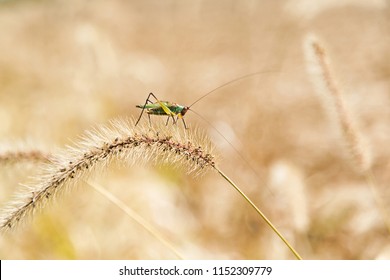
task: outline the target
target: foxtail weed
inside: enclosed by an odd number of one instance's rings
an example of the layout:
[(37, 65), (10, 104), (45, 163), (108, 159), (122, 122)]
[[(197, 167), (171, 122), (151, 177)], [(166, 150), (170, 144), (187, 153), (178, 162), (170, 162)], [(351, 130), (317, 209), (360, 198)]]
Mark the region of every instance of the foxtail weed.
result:
[(54, 155), (49, 158), (49, 163), (45, 164), (42, 174), (37, 178), (35, 183), (27, 187), (12, 204), (7, 207), (0, 218), (0, 230), (6, 230), (15, 226), (29, 215), (49, 202), (67, 188), (75, 187), (81, 180), (86, 179), (91, 175), (93, 170), (105, 168), (114, 159), (132, 164), (149, 163), (159, 164), (166, 163), (183, 168), (189, 173), (197, 175), (209, 170), (214, 170), (236, 190), (251, 206), (281, 239), (291, 251), (297, 259), (302, 259), (296, 251), (270, 221), (238, 186), (217, 166), (213, 152), (213, 148), (209, 141), (198, 131), (193, 132), (176, 127), (159, 125), (151, 127), (141, 126), (134, 127), (134, 120), (115, 120), (108, 126), (100, 127), (88, 132), (76, 145)]
[(336, 124), (342, 136), (357, 173), (362, 174), (370, 187), (381, 214), (384, 223), (390, 235), (390, 219), (383, 200), (377, 189), (375, 177), (372, 171), (372, 155), (369, 149), (369, 145), (364, 133), (360, 129), (356, 122), (354, 117), (344, 100), (342, 92), (333, 75), (330, 62), (327, 53), (326, 49), (321, 41), (317, 39), (314, 35), (308, 35), (304, 43), (304, 49), (307, 62), (307, 68), (316, 90), (321, 99), (329, 110), (331, 116), (336, 120)]

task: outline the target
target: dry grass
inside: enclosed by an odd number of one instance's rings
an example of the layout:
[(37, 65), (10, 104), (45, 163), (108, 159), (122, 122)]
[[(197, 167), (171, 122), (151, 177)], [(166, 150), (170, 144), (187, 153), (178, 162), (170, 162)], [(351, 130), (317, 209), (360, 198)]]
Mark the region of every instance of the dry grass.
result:
[(79, 185), (82, 180), (93, 175), (95, 169), (107, 168), (113, 160), (119, 160), (130, 165), (140, 165), (148, 163), (153, 163), (161, 165), (168, 164), (174, 167), (186, 167), (188, 173), (203, 173), (207, 167), (216, 169), (214, 158), (210, 151), (210, 144), (203, 140), (197, 134), (160, 125), (156, 127), (140, 126), (136, 127), (133, 120), (121, 120), (112, 121), (110, 126), (101, 126), (92, 131), (88, 131), (81, 141), (60, 152), (46, 156), (40, 150), (20, 155), (17, 151), (11, 159), (12, 153), (5, 154), (9, 159), (8, 161), (20, 161), (28, 159), (35, 162), (39, 156), (44, 160), (47, 158), (49, 162), (36, 167), (36, 180), (22, 191), (11, 203), (0, 219), (0, 230), (14, 227), (30, 213), (43, 206), (47, 201), (51, 201), (54, 196), (59, 196), (65, 189)]
[[(315, 94), (307, 73), (302, 44), (308, 31), (317, 34), (326, 44), (334, 75), (343, 91), (343, 101), (348, 107), (371, 149), (371, 169), (375, 176), (377, 189), (389, 212), (390, 105), (389, 94), (389, 8), (384, 1), (376, 1), (370, 6), (364, 1), (346, 1), (346, 6), (317, 5), (315, 10), (304, 10), (306, 1), (211, 1), (173, 1), (163, 4), (158, 1), (97, 1), (93, 2), (60, 1), (2, 1), (0, 6), (0, 142), (31, 140), (44, 148), (61, 147), (95, 124), (120, 116), (137, 116), (135, 105), (142, 103), (151, 90), (161, 99), (190, 104), (204, 93), (240, 76), (261, 70), (271, 70), (275, 72), (243, 80), (221, 89), (195, 105), (193, 109), (212, 122), (249, 161), (258, 174), (253, 172), (217, 133), (194, 114), (187, 112), (186, 121), (190, 128), (200, 127), (211, 136), (221, 157), (221, 166), (248, 194), (295, 246), (303, 257), (309, 259), (364, 259), (389, 258), (389, 237), (365, 179), (351, 167), (346, 148)], [(255, 258), (294, 258), (284, 246), (241, 198), (213, 173), (194, 179), (168, 166), (157, 168), (116, 166), (93, 180), (104, 186), (161, 231), (186, 258), (250, 259)], [(79, 188), (76, 192), (65, 196), (22, 228), (0, 237), (0, 258), (13, 259), (149, 259), (172, 258), (172, 253), (134, 224), (105, 198), (87, 188)], [(0, 168), (0, 203), (5, 204), (19, 188), (17, 183), (29, 183), (28, 175), (34, 175), (34, 165), (8, 163)], [(165, 122), (154, 116), (153, 122)]]

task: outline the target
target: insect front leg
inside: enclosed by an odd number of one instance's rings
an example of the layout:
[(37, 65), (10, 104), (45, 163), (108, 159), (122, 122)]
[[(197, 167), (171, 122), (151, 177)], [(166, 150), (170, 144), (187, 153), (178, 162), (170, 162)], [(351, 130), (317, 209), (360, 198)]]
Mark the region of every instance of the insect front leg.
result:
[(183, 122), (185, 129), (189, 129), (188, 128), (186, 125), (184, 118), (181, 118)]

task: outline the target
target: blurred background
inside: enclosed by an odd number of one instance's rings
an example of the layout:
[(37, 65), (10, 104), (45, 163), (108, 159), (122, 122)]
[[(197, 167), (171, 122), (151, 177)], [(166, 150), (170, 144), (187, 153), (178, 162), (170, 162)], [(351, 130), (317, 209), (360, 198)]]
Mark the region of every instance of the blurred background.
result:
[[(334, 73), (347, 104), (369, 145), (377, 190), (390, 213), (390, 144), (390, 8), (387, 0), (300, 1), (244, 0), (147, 1), (3, 0), (0, 5), (0, 143), (2, 150), (38, 148), (51, 152), (75, 141), (86, 130), (115, 118), (138, 117), (140, 112), (134, 105), (144, 103), (149, 91), (161, 99), (189, 105), (206, 93), (241, 76), (260, 71), (264, 73), (224, 86), (191, 107), (210, 123), (204, 121), (191, 111), (186, 114), (187, 126), (204, 131), (215, 145), (220, 167), (245, 191), (305, 259), (390, 259), (390, 239), (380, 212), (365, 178), (356, 172), (338, 131), (315, 93), (306, 69), (303, 44), (308, 33), (314, 34), (324, 42)], [(214, 172), (195, 178), (170, 167), (128, 167), (114, 165), (104, 174), (92, 179), (123, 200), (126, 204), (156, 227), (186, 259), (294, 259), (293, 255), (239, 195)], [(0, 236), (0, 259), (173, 259), (175, 255), (105, 198), (87, 185), (80, 184), (17, 229)], [(0, 166), (0, 207), (6, 205), (22, 184), (28, 183), (37, 170), (37, 163), (19, 163)], [(165, 122), (165, 118), (152, 117), (152, 122)], [(215, 131), (216, 127), (234, 148)]]

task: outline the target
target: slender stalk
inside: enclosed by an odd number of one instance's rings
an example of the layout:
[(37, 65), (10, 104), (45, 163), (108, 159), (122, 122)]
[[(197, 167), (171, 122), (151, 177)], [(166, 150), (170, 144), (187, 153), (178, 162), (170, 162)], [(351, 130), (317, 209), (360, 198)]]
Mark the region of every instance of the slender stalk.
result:
[(295, 256), (298, 260), (302, 260), (301, 256), (298, 253), (290, 244), (266, 216), (262, 212), (249, 198), (231, 179), (218, 168), (214, 167), (219, 174), (232, 186), (233, 186), (238, 193), (249, 203), (252, 207), (271, 228), (279, 237), (285, 244)]
[[(61, 153), (52, 155), (45, 167), (42, 174), (37, 178), (37, 182), (22, 192), (18, 200), (12, 203), (0, 218), (0, 230), (5, 230), (13, 227), (38, 208), (42, 207), (48, 202), (52, 201), (54, 196), (59, 195), (62, 190), (76, 185), (82, 180), (91, 175), (93, 170), (99, 167), (106, 167), (114, 159), (134, 164), (147, 163), (169, 163), (175, 166), (182, 166), (186, 168), (188, 173), (200, 173), (212, 168), (216, 170), (226, 181), (236, 189), (239, 193), (254, 209), (288, 247), (298, 260), (302, 258), (270, 221), (233, 181), (218, 168), (211, 153), (211, 146), (205, 137), (199, 137), (199, 133), (195, 131), (194, 136), (186, 130), (182, 130), (163, 127), (151, 128), (142, 127), (135, 129), (133, 121), (126, 121), (120, 120), (112, 123), (112, 127), (101, 127), (87, 134), (80, 143), (73, 147), (69, 147)], [(172, 245), (167, 241), (150, 225), (121, 201), (102, 188), (92, 183), (88, 183), (125, 212), (165, 245), (171, 249), (177, 257), (182, 258)]]
[(161, 235), (157, 229), (156, 229), (149, 223), (128, 206), (121, 200), (96, 183), (95, 182), (87, 181), (86, 183), (95, 190), (101, 194), (115, 205), (125, 213), (132, 219), (147, 231), (154, 237), (170, 250), (180, 259), (184, 259), (182, 255), (178, 252), (172, 244)]

